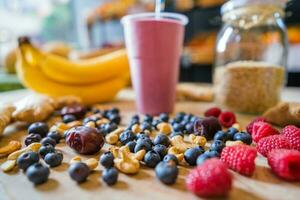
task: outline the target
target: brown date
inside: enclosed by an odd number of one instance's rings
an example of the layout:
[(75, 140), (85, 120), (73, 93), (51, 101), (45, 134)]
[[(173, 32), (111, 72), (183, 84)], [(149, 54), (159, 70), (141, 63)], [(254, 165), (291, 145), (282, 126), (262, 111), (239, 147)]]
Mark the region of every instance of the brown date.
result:
[(74, 104), (72, 105), (66, 106), (61, 109), (61, 114), (62, 116), (67, 115), (73, 115), (78, 119), (80, 119), (84, 117), (86, 113), (86, 111), (87, 111), (85, 106), (78, 104)]
[(94, 154), (100, 151), (104, 144), (104, 138), (101, 133), (98, 132), (97, 129), (85, 126), (78, 126), (68, 130), (65, 135), (66, 135), (66, 142), (68, 146), (69, 146), (76, 151), (81, 154)]
[(201, 118), (194, 122), (194, 129), (195, 135), (198, 135), (203, 136), (208, 140), (214, 139), (213, 138), (216, 132), (222, 129), (221, 125), (220, 124), (218, 119), (214, 117), (204, 117), (206, 118)]

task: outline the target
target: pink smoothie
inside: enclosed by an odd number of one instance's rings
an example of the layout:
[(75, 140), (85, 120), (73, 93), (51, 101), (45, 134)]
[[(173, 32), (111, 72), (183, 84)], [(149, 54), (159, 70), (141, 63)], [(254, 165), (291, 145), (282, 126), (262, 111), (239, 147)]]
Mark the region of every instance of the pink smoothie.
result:
[(146, 18), (142, 19), (137, 19), (129, 20), (124, 24), (125, 30), (126, 45), (128, 53), (131, 71), (131, 75), (134, 89), (136, 93), (136, 100), (137, 110), (141, 113), (154, 115), (163, 112), (169, 113), (173, 111), (176, 97), (176, 85), (178, 81), (179, 71), (179, 62), (183, 44), (184, 30), (184, 25), (179, 20), (162, 18), (158, 19), (154, 18)]

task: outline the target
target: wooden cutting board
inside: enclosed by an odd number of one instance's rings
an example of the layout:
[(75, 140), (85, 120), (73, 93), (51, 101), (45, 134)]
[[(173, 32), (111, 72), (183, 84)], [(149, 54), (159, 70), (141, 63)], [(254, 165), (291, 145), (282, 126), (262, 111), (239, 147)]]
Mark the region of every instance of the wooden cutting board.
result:
[[(77, 154), (67, 147), (61, 143), (56, 147), (64, 152), (64, 160), (62, 165), (51, 169), (50, 179), (47, 183), (37, 186), (33, 186), (27, 179), (23, 172), (16, 170), (9, 173), (0, 172), (0, 200), (54, 200), (61, 200), (74, 199), (86, 200), (101, 199), (124, 200), (135, 200), (148, 199), (163, 200), (170, 199), (174, 200), (193, 199), (200, 199), (185, 190), (185, 177), (190, 171), (191, 167), (180, 167), (178, 180), (175, 185), (171, 186), (164, 185), (157, 180), (153, 170), (146, 167), (142, 167), (138, 174), (131, 176), (120, 174), (119, 179), (117, 184), (111, 187), (107, 186), (101, 179), (101, 172), (103, 168), (99, 166), (89, 177), (86, 183), (78, 184), (71, 180), (67, 172), (69, 160)], [(256, 170), (252, 177), (246, 177), (233, 172), (234, 180), (234, 184), (228, 199), (241, 200), (259, 199), (286, 200), (295, 200), (300, 198), (300, 183), (293, 183), (280, 180), (272, 174), (268, 166), (265, 158), (258, 156), (256, 160)], [(132, 90), (124, 90), (120, 95), (117, 101), (106, 105), (109, 107), (116, 106), (121, 109), (122, 123), (126, 124), (135, 111)], [(185, 102), (176, 103), (176, 112), (181, 111), (198, 115), (202, 115), (205, 110), (214, 104), (210, 103), (192, 102)], [(4, 136), (0, 139), (0, 146), (4, 145), (11, 139), (22, 141), (27, 134), (24, 130), (24, 125), (18, 124), (14, 124), (6, 129)], [(0, 101), (4, 99), (11, 101), (29, 93), (24, 90), (22, 91), (0, 94)], [(300, 89), (285, 90), (285, 99), (300, 99)], [(238, 114), (236, 118), (243, 126), (256, 116)], [(98, 154), (90, 157), (98, 158), (102, 151)], [(0, 159), (1, 164), (6, 159)]]

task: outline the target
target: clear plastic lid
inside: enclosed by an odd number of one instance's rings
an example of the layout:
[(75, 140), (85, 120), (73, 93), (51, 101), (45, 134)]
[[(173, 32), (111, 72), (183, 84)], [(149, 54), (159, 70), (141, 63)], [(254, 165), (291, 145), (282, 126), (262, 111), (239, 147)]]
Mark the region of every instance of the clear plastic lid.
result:
[(221, 7), (221, 13), (223, 14), (232, 10), (239, 8), (256, 5), (272, 5), (277, 6), (281, 8), (284, 8), (288, 0), (230, 0)]

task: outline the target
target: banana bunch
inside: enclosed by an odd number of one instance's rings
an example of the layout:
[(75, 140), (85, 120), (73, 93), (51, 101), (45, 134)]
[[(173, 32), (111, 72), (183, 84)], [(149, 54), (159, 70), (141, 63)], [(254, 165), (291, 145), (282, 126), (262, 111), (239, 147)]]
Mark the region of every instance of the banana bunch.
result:
[(130, 78), (129, 71), (129, 66), (127, 56), (125, 50), (121, 50), (91, 59), (78, 61), (73, 62), (65, 58), (53, 54), (45, 53), (34, 47), (27, 38), (20, 38), (19, 43), (17, 67), (17, 72), (20, 79), (26, 87), (40, 93), (55, 97), (70, 95), (74, 95), (79, 97), (87, 104), (106, 102), (113, 100), (117, 93), (128, 84)]

